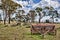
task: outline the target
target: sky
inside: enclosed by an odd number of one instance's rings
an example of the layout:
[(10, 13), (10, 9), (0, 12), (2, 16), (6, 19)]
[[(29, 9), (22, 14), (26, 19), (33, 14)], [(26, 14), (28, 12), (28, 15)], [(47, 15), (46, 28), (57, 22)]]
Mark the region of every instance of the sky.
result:
[(19, 0), (13, 0), (16, 2), (21, 5), (22, 5), (22, 9), (26, 11), (27, 14), (29, 10), (34, 9), (37, 7), (40, 7), (51, 6), (58, 10), (60, 10), (60, 0), (21, 0), (23, 1)]
[[(30, 6), (28, 7), (29, 8), (31, 5), (33, 6), (41, 3), (42, 4), (45, 5), (45, 4), (43, 4), (44, 1), (47, 2), (47, 4), (53, 6), (55, 9), (57, 7), (60, 6), (60, 0), (22, 0), (22, 1), (21, 0), (15, 0), (17, 3), (22, 4), (22, 5), (27, 6), (27, 5), (30, 5)], [(42, 1), (43, 1), (43, 2)], [(41, 2), (42, 2), (42, 3)], [(39, 6), (39, 5), (38, 6)], [(37, 7), (37, 6), (36, 7)]]
[(47, 6), (51, 6), (50, 5), (58, 10), (60, 10), (60, 0), (21, 0), (23, 1), (19, 0), (12, 0), (15, 2), (21, 5), (22, 5), (22, 9), (26, 11), (27, 12), (32, 9), (36, 8), (37, 7), (43, 7), (47, 5)]
[[(43, 7), (47, 5), (47, 6), (51, 6), (58, 10), (60, 14), (60, 0), (21, 0), (23, 1), (19, 0), (12, 0), (15, 2), (21, 5), (22, 5), (22, 9), (25, 10), (26, 14), (27, 12), (28, 14), (29, 10), (32, 10), (36, 8), (37, 7)], [(0, 11), (0, 13), (1, 13), (1, 12)]]
[[(36, 7), (40, 7), (51, 6), (55, 8), (55, 9), (59, 11), (60, 14), (60, 0), (24, 0), (20, 1), (20, 0), (16, 0), (15, 3), (17, 1), (17, 3), (22, 5), (22, 9), (25, 10), (26, 14), (27, 12), (28, 14), (29, 10), (32, 10), (36, 8)], [(40, 18), (37, 16), (36, 19), (37, 20)]]
[[(33, 0), (34, 3), (37, 3), (41, 1), (42, 0)], [(28, 0), (21, 0), (24, 1), (30, 1)], [(18, 0), (18, 1), (19, 1), (20, 0)]]

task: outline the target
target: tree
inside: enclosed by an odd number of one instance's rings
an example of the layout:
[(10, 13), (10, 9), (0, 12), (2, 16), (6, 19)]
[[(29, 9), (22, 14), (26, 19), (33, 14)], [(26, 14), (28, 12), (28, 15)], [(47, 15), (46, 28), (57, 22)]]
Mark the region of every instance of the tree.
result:
[(49, 7), (47, 6), (43, 9), (53, 10), (55, 9), (51, 6)]
[(6, 16), (7, 12), (6, 7), (6, 3), (4, 1), (6, 0), (1, 0), (2, 3), (0, 7), (1, 7), (1, 10), (3, 10), (3, 17), (5, 13), (4, 22), (5, 25), (6, 21)]
[(23, 14), (26, 12), (24, 10), (20, 10), (22, 11), (22, 15)]
[(17, 23), (22, 22), (20, 21), (25, 18), (22, 18), (26, 15), (22, 15), (26, 12), (23, 10), (18, 10), (18, 11), (17, 15), (16, 13)]
[(29, 13), (31, 14), (29, 14), (31, 18), (31, 22), (34, 22), (35, 16), (36, 16), (35, 11), (36, 10), (30, 10)]
[(36, 11), (39, 15), (39, 22), (40, 24), (41, 17), (41, 13), (40, 13), (42, 10), (43, 9), (38, 7), (35, 9)]
[(25, 18), (27, 22), (31, 23), (30, 22), (31, 18), (30, 13), (27, 13), (26, 18)]
[(44, 9), (50, 9), (47, 5)]
[(58, 18), (59, 16), (57, 15), (59, 15), (56, 9), (55, 11)]
[[(4, 9), (6, 12), (6, 17), (8, 14), (9, 20), (8, 24), (9, 23), (10, 25), (10, 16), (13, 12), (14, 14), (14, 12), (17, 8), (17, 6), (22, 7), (21, 5), (16, 3), (11, 0), (2, 0), (2, 2), (4, 6), (3, 9), (5, 6), (5, 9)], [(6, 18), (5, 17), (5, 19), (6, 19)]]
[(2, 20), (1, 13), (0, 15), (0, 22)]

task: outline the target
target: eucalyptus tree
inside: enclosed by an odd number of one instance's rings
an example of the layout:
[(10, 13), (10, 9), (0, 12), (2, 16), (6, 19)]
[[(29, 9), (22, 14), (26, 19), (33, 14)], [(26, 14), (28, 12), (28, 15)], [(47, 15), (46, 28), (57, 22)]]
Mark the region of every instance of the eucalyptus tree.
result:
[(21, 10), (22, 14), (22, 15), (26, 12), (24, 10)]
[(49, 9), (47, 10), (53, 11), (55, 9), (51, 6), (47, 6), (43, 9)]
[(22, 14), (21, 12), (22, 15), (21, 16), (23, 17), (23, 21), (26, 22), (26, 16), (25, 14), (24, 16), (25, 12), (24, 10), (21, 10)]
[[(5, 0), (1, 0), (1, 4), (2, 2), (1, 7), (1, 8), (3, 11), (4, 20), (4, 24), (6, 24), (6, 18), (7, 14), (6, 16), (7, 12), (7, 9), (5, 8), (7, 8)], [(5, 14), (5, 15), (4, 16), (4, 14)]]
[[(3, 9), (5, 6), (5, 9), (4, 9), (6, 13), (6, 16), (8, 16), (9, 20), (8, 24), (9, 23), (10, 25), (10, 16), (13, 12), (14, 14), (14, 12), (17, 8), (17, 6), (22, 7), (21, 5), (16, 3), (11, 0), (2, 0), (2, 2), (4, 6)], [(5, 18), (6, 20), (6, 17)]]
[(50, 7), (48, 6), (47, 6), (43, 9), (49, 9), (47, 10), (53, 11), (54, 9), (51, 5)]
[(34, 21), (36, 15), (35, 10), (31, 10), (29, 11), (29, 15), (31, 18), (31, 22), (35, 22)]
[(47, 5), (44, 9), (50, 9)]
[(41, 15), (42, 8), (38, 7), (35, 9), (39, 16), (39, 24), (41, 19), (42, 18)]
[(55, 17), (59, 17), (58, 11), (56, 9), (55, 11), (57, 16)]
[(31, 13), (27, 13), (26, 17), (26, 21), (29, 22), (30, 22), (31, 19), (30, 14)]
[(26, 12), (23, 10), (18, 10), (18, 12), (16, 16), (18, 23), (20, 21), (21, 23), (22, 19), (24, 19), (24, 15), (22, 15)]
[(47, 6), (44, 8), (49, 10), (49, 14), (48, 12), (49, 16), (51, 15), (53, 17), (51, 17), (53, 21), (54, 24), (54, 16), (57, 17), (58, 17), (58, 14), (56, 10), (51, 6), (49, 7)]

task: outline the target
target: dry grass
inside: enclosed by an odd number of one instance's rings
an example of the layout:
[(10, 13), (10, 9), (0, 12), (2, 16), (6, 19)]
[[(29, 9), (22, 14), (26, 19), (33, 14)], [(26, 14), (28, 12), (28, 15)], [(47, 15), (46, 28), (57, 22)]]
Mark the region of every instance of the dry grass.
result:
[[(0, 25), (0, 40), (55, 40), (60, 40), (60, 29), (58, 29), (57, 30), (57, 35), (56, 36), (50, 35), (45, 35), (45, 37), (46, 38), (42, 39), (42, 36), (40, 35), (31, 35), (30, 28), (26, 28), (26, 26), (19, 26), (13, 27), (9, 26), (5, 27), (5, 25), (1, 24)], [(60, 26), (60, 24), (55, 24), (56, 26), (56, 28), (59, 28)]]

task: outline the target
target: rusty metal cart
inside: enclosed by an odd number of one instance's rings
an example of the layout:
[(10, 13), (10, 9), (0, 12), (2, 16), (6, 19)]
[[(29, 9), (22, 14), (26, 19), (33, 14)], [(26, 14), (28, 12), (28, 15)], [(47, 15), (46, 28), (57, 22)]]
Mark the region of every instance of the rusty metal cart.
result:
[(52, 34), (56, 35), (56, 29), (54, 24), (32, 24), (31, 29), (31, 34), (40, 34), (44, 35), (48, 33), (52, 33)]

